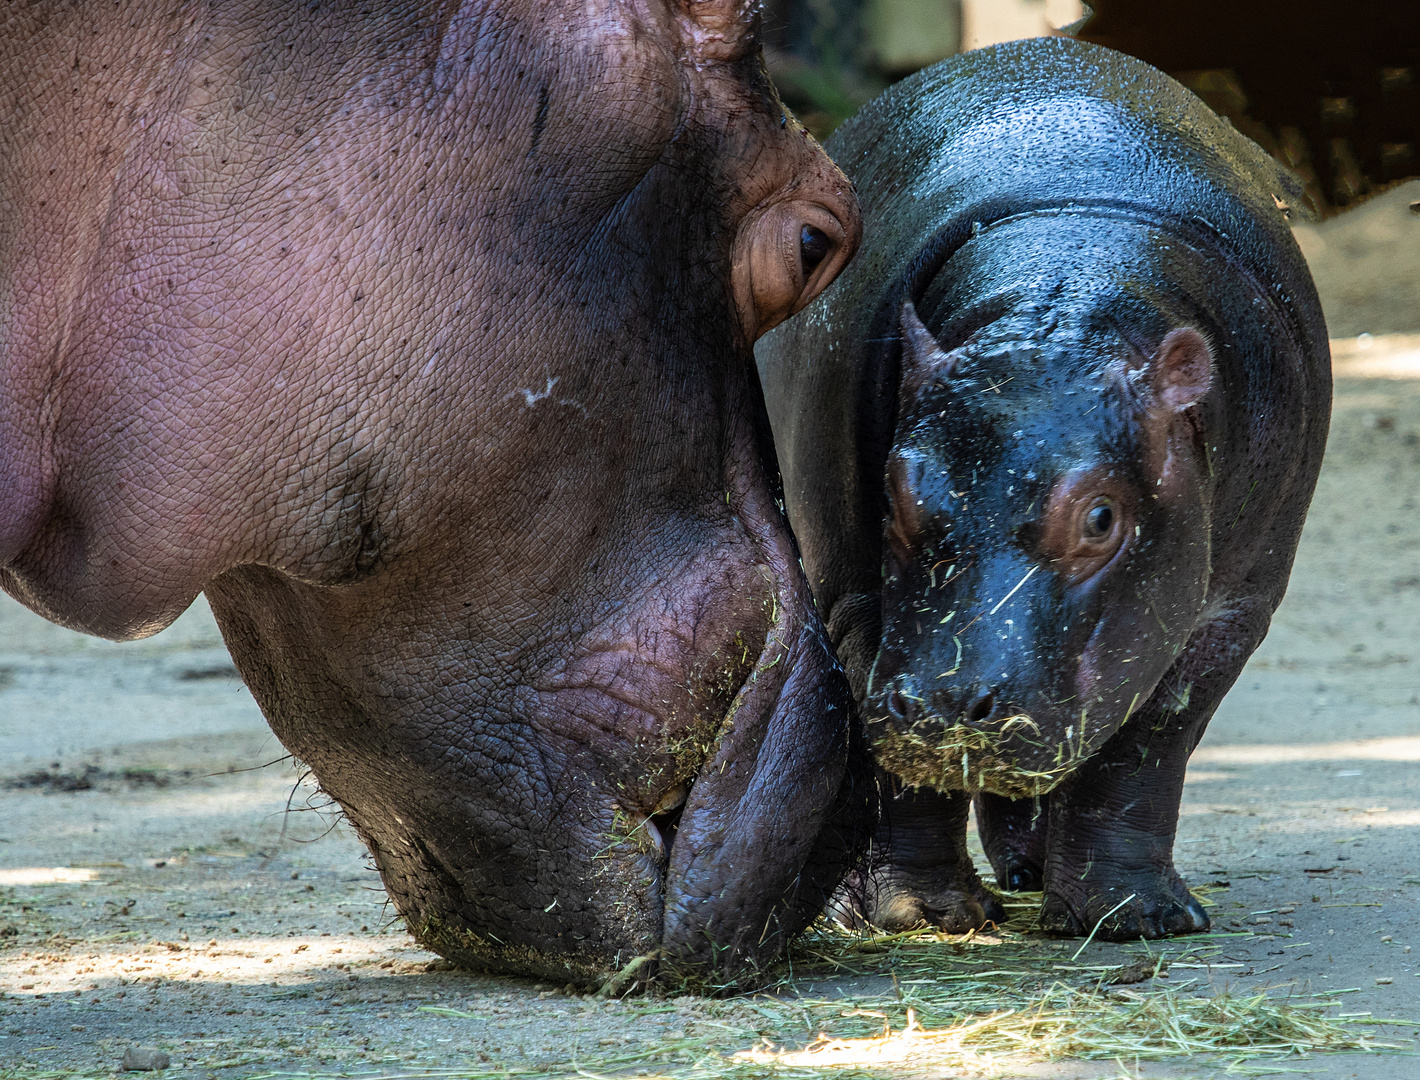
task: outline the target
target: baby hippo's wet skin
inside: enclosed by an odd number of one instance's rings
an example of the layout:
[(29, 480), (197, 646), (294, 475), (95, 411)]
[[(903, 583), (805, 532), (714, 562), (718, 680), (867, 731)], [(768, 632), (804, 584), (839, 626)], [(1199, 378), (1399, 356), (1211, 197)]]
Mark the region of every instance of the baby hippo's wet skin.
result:
[(963, 838), (973, 795), (984, 845), (1001, 886), (1044, 890), (1043, 923), (1051, 931), (1119, 939), (1205, 930), (1209, 920), (1173, 867), (1172, 849), (1187, 758), (1280, 603), (1321, 458), (1329, 416), (1330, 380), (1326, 332), (1310, 278), (1283, 215), (1294, 182), (1173, 80), (1131, 58), (1066, 39), (1013, 43), (948, 61), (899, 84), (843, 127), (827, 147), (858, 187), (869, 245), (833, 292), (762, 344), (759, 358), (794, 525), (811, 583), (868, 721), (886, 801), (874, 859), (835, 904), (841, 919), (896, 930), (926, 923), (958, 931), (1001, 917), (1000, 904), (975, 874)]

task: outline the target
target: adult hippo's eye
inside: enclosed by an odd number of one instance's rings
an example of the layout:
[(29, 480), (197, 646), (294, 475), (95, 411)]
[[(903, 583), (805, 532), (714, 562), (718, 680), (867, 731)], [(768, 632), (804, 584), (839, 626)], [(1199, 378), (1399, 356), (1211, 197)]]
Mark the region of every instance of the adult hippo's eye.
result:
[(833, 247), (827, 236), (819, 229), (809, 224), (804, 224), (801, 229), (800, 238), (800, 257), (805, 277), (809, 277), (830, 252)]
[(856, 217), (851, 218), (852, 234), (829, 207), (805, 200), (791, 200), (773, 204), (747, 219), (737, 237), (733, 259), (732, 282), (735, 298), (749, 338), (756, 338), (811, 302), (837, 275), (851, 255), (856, 244)]
[(1109, 536), (1115, 516), (1112, 505), (1108, 499), (1101, 501), (1089, 509), (1084, 516), (1083, 527), (1083, 532), (1086, 538), (1096, 540)]

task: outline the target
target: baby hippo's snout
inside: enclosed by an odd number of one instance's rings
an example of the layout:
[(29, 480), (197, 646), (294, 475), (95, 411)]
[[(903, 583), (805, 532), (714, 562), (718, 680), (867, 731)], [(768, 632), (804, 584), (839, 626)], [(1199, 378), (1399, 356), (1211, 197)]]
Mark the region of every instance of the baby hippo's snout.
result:
[(1046, 695), (1027, 687), (1015, 688), (1007, 678), (992, 682), (983, 678), (943, 681), (931, 689), (916, 675), (900, 674), (886, 678), (871, 689), (867, 710), (869, 731), (880, 765), (912, 784), (929, 786), (937, 790), (984, 791), (1016, 797), (1039, 795), (1057, 785), (1088, 749), (1083, 726), (1071, 712), (1054, 706)]
[(972, 727), (987, 728), (997, 719), (999, 696), (996, 688), (983, 684), (932, 693), (929, 698), (916, 687), (910, 678), (900, 678), (893, 681), (881, 696), (881, 711), (890, 725), (901, 731), (910, 730), (924, 723), (962, 723)]

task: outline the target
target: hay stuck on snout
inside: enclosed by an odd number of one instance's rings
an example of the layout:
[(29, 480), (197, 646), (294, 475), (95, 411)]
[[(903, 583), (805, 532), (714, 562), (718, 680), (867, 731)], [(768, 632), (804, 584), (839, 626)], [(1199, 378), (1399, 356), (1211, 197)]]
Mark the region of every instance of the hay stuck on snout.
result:
[[(1085, 723), (1067, 729), (1065, 741), (1048, 747), (1037, 724), (1028, 715), (1018, 714), (1004, 718), (993, 731), (966, 724), (960, 719), (950, 723), (940, 717), (926, 716), (906, 731), (897, 730), (882, 722), (873, 725), (873, 748), (878, 763), (910, 784), (940, 790), (979, 790), (1013, 798), (1035, 797), (1051, 791), (1086, 758), (1091, 750), (1084, 737)], [(1015, 754), (1004, 753), (1002, 747), (1013, 744), (1033, 751), (1031, 757), (1052, 762), (1047, 768), (1030, 768), (1019, 763)]]

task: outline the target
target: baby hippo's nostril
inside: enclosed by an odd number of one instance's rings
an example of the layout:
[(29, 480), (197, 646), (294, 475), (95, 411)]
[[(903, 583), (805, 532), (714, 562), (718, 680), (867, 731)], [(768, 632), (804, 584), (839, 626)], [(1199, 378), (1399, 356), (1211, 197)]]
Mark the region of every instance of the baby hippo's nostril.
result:
[(890, 720), (899, 724), (905, 724), (908, 719), (910, 705), (906, 696), (897, 688), (893, 688), (886, 695), (884, 704)]
[(966, 719), (968, 723), (981, 723), (989, 717), (994, 707), (994, 694), (988, 690), (979, 695), (976, 700), (969, 708), (966, 713)]

